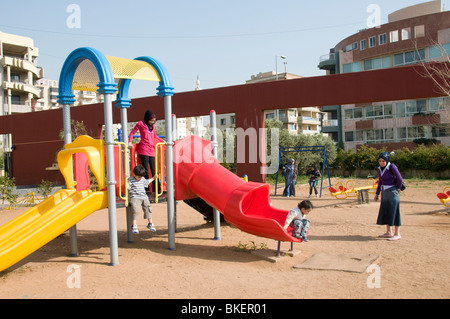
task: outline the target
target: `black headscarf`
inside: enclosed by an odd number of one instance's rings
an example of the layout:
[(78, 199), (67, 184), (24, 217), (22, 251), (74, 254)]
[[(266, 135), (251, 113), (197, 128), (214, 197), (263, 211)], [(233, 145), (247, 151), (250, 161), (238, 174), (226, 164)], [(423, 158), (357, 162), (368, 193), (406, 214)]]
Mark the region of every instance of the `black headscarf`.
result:
[[(390, 155), (389, 152), (383, 152), (379, 155), (378, 159), (380, 159), (380, 158), (385, 160), (387, 164), (388, 162), (389, 164), (390, 159)], [(380, 167), (382, 171), (383, 171), (386, 166), (384, 167)]]
[(152, 119), (156, 119), (156, 114), (149, 110), (148, 109), (145, 113), (143, 122), (146, 124), (150, 131), (152, 131), (154, 126), (153, 124), (149, 124), (148, 121)]

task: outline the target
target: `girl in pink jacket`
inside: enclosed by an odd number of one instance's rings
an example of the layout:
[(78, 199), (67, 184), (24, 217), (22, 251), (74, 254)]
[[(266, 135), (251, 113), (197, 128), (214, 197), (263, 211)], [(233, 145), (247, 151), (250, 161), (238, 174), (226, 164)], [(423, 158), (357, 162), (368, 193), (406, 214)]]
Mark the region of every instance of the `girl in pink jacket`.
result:
[[(156, 128), (155, 124), (156, 120), (156, 116), (151, 110), (147, 110), (144, 116), (144, 120), (137, 123), (131, 132), (129, 136), (129, 145), (133, 144), (132, 143), (133, 136), (139, 129), (140, 135), (140, 142), (137, 148), (137, 154), (139, 155), (141, 162), (144, 167), (146, 171), (145, 179), (149, 179), (149, 165), (152, 178), (155, 174), (155, 146), (159, 143), (165, 141), (156, 135)], [(154, 183), (153, 184), (153, 191), (155, 190)]]

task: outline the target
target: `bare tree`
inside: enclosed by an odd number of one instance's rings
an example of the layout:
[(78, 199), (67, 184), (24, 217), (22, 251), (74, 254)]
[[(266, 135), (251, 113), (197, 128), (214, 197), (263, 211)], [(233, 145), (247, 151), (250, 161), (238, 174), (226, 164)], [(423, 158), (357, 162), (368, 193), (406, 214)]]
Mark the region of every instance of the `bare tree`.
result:
[[(435, 41), (431, 40), (432, 43), (435, 48), (440, 51), (440, 57), (430, 59), (422, 59), (421, 57), (419, 61), (422, 66), (425, 72), (424, 76), (432, 79), (435, 84), (444, 95), (450, 96), (450, 58), (449, 54), (443, 46)], [(416, 45), (416, 52), (418, 52), (417, 43)], [(417, 55), (420, 57), (420, 54)]]

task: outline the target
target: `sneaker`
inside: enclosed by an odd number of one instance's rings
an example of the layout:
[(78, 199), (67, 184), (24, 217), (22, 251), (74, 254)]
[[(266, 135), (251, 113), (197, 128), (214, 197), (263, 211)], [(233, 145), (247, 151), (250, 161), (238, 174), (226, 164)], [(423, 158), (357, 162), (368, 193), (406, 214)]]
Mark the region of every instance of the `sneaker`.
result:
[(132, 232), (135, 234), (139, 234), (139, 231), (137, 225), (133, 225), (132, 228)]
[(304, 242), (308, 242), (309, 241), (307, 237), (303, 237), (302, 239)]
[(156, 229), (152, 223), (148, 223), (147, 228), (154, 232), (156, 231)]

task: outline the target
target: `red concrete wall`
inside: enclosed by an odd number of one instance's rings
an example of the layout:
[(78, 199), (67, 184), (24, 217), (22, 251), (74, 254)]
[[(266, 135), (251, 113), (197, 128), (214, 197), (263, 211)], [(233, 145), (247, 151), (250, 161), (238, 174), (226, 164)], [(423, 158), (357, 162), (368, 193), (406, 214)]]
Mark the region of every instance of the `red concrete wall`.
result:
[[(179, 117), (206, 115), (213, 109), (219, 114), (235, 112), (236, 126), (245, 129), (252, 127), (257, 128), (264, 127), (264, 110), (306, 106), (319, 106), (387, 101), (442, 96), (436, 88), (431, 80), (422, 76), (421, 66), (408, 66), (379, 70), (259, 83), (180, 93), (175, 94), (172, 101), (173, 112)], [(48, 171), (44, 169), (56, 161), (56, 154), (63, 145), (58, 132), (63, 129), (62, 118), (62, 109), (0, 117), (0, 134), (12, 133), (16, 148), (13, 152), (13, 174), (16, 179), (16, 185), (35, 185), (46, 179), (61, 184), (65, 183), (62, 176), (58, 171)], [(95, 104), (71, 108), (71, 118), (85, 123), (92, 137), (99, 138), (101, 133), (101, 126), (104, 122), (103, 104)], [(150, 109), (160, 118), (164, 118), (164, 103), (163, 98), (155, 96), (132, 100), (133, 105), (128, 112), (128, 122), (142, 120), (145, 110)], [(260, 172), (261, 163), (248, 163), (249, 154), (246, 154), (246, 163), (237, 163), (237, 175), (248, 174), (250, 181), (265, 181), (265, 177)], [(114, 108), (114, 123), (120, 123), (119, 109)]]

